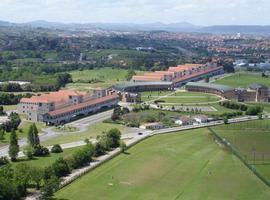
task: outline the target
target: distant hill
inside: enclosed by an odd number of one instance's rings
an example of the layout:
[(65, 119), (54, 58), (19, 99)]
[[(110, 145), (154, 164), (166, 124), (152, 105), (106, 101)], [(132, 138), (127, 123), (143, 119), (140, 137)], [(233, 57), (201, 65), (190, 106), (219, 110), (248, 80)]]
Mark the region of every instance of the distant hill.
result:
[(210, 33), (231, 33), (231, 34), (235, 33), (256, 34), (266, 34), (270, 35), (270, 26), (248, 25), (226, 25), (204, 26), (199, 26), (186, 22), (173, 23), (167, 24), (158, 22), (156, 23), (141, 24), (131, 23), (84, 23), (86, 24), (80, 23), (66, 23), (50, 22), (42, 20), (36, 20), (38, 21), (33, 21), (25, 23), (12, 23), (4, 21), (0, 21), (0, 26), (25, 26), (37, 28), (60, 29), (86, 29), (90, 30), (98, 29), (116, 31), (126, 31), (130, 32), (135, 31), (157, 31), (180, 32), (187, 32)]
[(270, 34), (270, 26), (266, 26), (250, 25), (225, 25), (223, 26), (218, 25), (214, 26), (204, 27), (199, 30), (200, 32), (215, 33), (240, 33), (257, 34)]

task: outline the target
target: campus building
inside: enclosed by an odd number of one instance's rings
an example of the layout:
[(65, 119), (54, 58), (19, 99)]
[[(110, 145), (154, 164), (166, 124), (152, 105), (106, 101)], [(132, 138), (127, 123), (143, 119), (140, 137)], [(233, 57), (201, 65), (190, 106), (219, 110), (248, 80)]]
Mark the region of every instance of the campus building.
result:
[(207, 83), (199, 82), (188, 82), (185, 87), (187, 91), (197, 92), (210, 93), (218, 95), (230, 100), (236, 100), (242, 102), (270, 102), (270, 95), (269, 88), (265, 86), (258, 84), (253, 84), (251, 85), (247, 88), (234, 88), (222, 85), (216, 84)]
[(223, 67), (219, 66), (215, 63), (208, 63), (206, 64), (189, 64), (179, 65), (175, 67), (169, 67), (167, 71), (162, 71), (148, 72), (143, 75), (137, 75), (133, 76), (132, 81), (135, 82), (171, 82), (175, 88), (183, 85), (191, 81), (197, 81), (208, 76), (212, 76), (222, 74), (224, 73)]
[(68, 122), (80, 115), (87, 115), (98, 111), (104, 108), (112, 107), (116, 105), (119, 100), (119, 96), (116, 94), (110, 94), (105, 90), (101, 89), (97, 89), (90, 93), (82, 92), (67, 90), (62, 90), (55, 92), (46, 93), (39, 96), (33, 96), (30, 98), (22, 98), (17, 106), (18, 112), (27, 116), (27, 119), (33, 121), (39, 121), (44, 122), (51, 125), (55, 125)]

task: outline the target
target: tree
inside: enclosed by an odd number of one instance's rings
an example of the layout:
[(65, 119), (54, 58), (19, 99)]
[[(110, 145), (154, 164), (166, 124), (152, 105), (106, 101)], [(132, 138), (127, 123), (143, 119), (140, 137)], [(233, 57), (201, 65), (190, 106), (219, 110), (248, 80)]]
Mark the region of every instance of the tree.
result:
[(31, 124), (28, 130), (27, 137), (28, 145), (32, 147), (33, 147), (35, 146), (34, 139), (35, 141), (33, 131), (33, 127)]
[(32, 124), (33, 130), (34, 142), (35, 146), (38, 145), (40, 145), (39, 135), (38, 134), (38, 130), (35, 123)]
[(106, 134), (107, 137), (111, 139), (111, 143), (110, 148), (114, 148), (119, 147), (120, 143), (121, 133), (117, 128), (112, 128), (114, 129), (110, 129)]
[(55, 146), (54, 144), (51, 150), (52, 153), (59, 153), (63, 152), (63, 151), (60, 145), (59, 144), (55, 144)]
[(16, 161), (17, 155), (18, 157), (19, 148), (17, 136), (15, 130), (13, 130), (10, 135), (9, 153), (9, 155), (11, 159), (11, 161)]
[(40, 189), (40, 186), (44, 176), (44, 169), (39, 167), (31, 167), (30, 170), (31, 172), (30, 177), (31, 181), (33, 181), (35, 183), (37, 191), (38, 190)]
[(0, 130), (0, 141), (5, 139), (4, 136), (5, 136), (5, 132), (1, 127)]
[(123, 141), (121, 141), (120, 144), (120, 148), (122, 153), (126, 151), (127, 147), (126, 143)]
[(20, 189), (21, 190), (20, 193), (22, 193), (24, 195), (26, 194), (27, 186), (28, 185), (30, 180), (30, 176), (32, 172), (30, 171), (30, 167), (27, 165), (23, 163), (19, 163), (21, 164), (16, 165), (14, 169), (14, 179), (15, 183), (21, 186)]
[(44, 185), (41, 190), (42, 198), (42, 199), (46, 200), (51, 198), (54, 192), (57, 191), (60, 185), (60, 181), (58, 177), (56, 176), (52, 176), (48, 179), (45, 179), (44, 184)]
[(4, 107), (2, 106), (0, 106), (0, 116), (6, 115), (5, 110), (4, 112)]
[(24, 148), (23, 152), (25, 156), (29, 159), (33, 159), (34, 155), (34, 148), (30, 146), (28, 146)]
[(71, 171), (69, 167), (67, 162), (61, 157), (59, 158), (52, 164), (52, 168), (54, 172), (54, 174), (58, 177), (62, 177), (67, 175), (70, 174)]
[(224, 117), (223, 122), (224, 120), (224, 124), (228, 124), (228, 118), (226, 117)]

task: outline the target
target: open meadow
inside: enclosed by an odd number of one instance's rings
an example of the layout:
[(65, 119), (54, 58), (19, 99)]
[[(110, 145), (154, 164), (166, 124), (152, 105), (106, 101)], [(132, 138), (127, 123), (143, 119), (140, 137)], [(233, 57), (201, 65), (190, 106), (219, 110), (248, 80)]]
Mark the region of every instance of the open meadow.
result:
[(254, 166), (259, 172), (270, 180), (270, 144), (269, 146), (270, 138), (270, 120), (256, 120), (258, 121), (245, 122), (234, 124), (225, 125), (216, 127), (214, 129), (218, 135), (219, 135), (227, 141), (236, 148), (239, 153), (246, 159), (248, 163)]
[(262, 182), (233, 155), (229, 152), (225, 150), (213, 140), (207, 129), (196, 129), (198, 130), (187, 131), (155, 136), (144, 141), (129, 149), (127, 152), (116, 157), (62, 189), (55, 194), (55, 199), (75, 200), (79, 198), (80, 200), (99, 199), (105, 200), (122, 199), (209, 199), (263, 199), (270, 199), (270, 189)]
[(270, 87), (270, 78), (262, 78), (261, 75), (257, 74), (246, 73), (240, 72), (242, 73), (235, 73), (234, 75), (226, 77), (218, 80), (214, 83), (221, 84), (233, 87), (242, 87), (246, 88), (247, 87), (251, 84), (256, 83), (265, 85), (269, 87)]

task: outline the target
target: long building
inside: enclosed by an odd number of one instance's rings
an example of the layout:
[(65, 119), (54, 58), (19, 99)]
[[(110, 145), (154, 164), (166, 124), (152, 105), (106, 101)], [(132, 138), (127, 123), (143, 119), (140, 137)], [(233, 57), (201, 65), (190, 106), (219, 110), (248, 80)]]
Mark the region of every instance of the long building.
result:
[(188, 82), (185, 87), (187, 91), (198, 92), (210, 93), (218, 95), (230, 100), (234, 100), (242, 102), (270, 102), (270, 92), (268, 87), (258, 84), (253, 84), (251, 85), (247, 88), (234, 88), (223, 85), (209, 83), (195, 82)]
[(22, 114), (26, 115), (27, 119), (33, 121), (39, 121), (44, 122), (49, 125), (55, 125), (69, 122), (74, 118), (81, 115), (88, 115), (92, 113), (96, 112), (101, 109), (116, 106), (119, 100), (119, 95), (110, 93), (105, 90), (101, 89), (93, 90), (93, 93), (80, 92), (68, 90), (61, 90), (57, 92), (52, 92), (38, 96), (33, 96), (30, 98), (22, 98), (17, 106), (18, 112)]
[(181, 86), (191, 81), (196, 81), (206, 77), (207, 76), (212, 76), (222, 74), (224, 73), (223, 67), (219, 66), (215, 63), (208, 63), (206, 64), (189, 64), (179, 65), (176, 67), (169, 67), (167, 71), (162, 71), (148, 72), (143, 75), (137, 75), (133, 76), (132, 81), (135, 82), (172, 82), (174, 88), (175, 87)]

